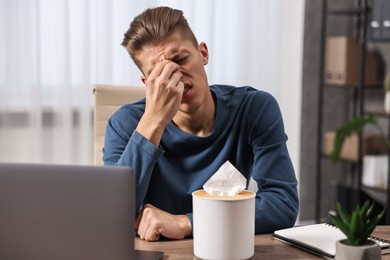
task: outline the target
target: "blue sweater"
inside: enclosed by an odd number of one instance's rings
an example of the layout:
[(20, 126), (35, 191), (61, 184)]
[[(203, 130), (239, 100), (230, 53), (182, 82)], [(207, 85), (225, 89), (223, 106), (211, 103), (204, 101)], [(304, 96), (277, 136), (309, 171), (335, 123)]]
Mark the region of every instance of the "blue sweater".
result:
[(172, 122), (168, 124), (163, 134), (160, 147), (156, 147), (135, 130), (145, 108), (145, 98), (135, 103), (125, 105), (112, 115), (107, 124), (103, 159), (106, 165), (129, 166), (135, 170), (136, 178), (136, 205), (138, 210), (144, 203), (149, 203), (165, 211), (175, 214), (187, 214), (192, 222), (192, 192), (202, 188), (203, 184), (215, 173), (222, 164), (228, 160), (245, 176), (249, 184), (250, 176), (257, 182), (255, 229), (256, 233), (271, 232), (275, 230), (292, 226), (295, 222), (298, 210), (297, 182), (292, 164), (286, 146), (287, 137), (285, 133), (282, 117), (276, 100), (268, 93), (249, 87), (235, 87), (223, 85), (212, 85), (210, 88), (216, 100), (216, 119), (214, 131), (208, 137), (199, 137), (179, 130)]

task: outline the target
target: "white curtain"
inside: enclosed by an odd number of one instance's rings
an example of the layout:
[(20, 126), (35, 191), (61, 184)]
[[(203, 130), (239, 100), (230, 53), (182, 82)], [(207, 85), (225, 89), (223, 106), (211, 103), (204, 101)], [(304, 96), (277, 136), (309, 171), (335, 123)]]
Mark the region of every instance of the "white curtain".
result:
[(120, 45), (124, 34), (134, 16), (149, 7), (164, 5), (182, 9), (199, 40), (207, 43), (210, 51), (210, 61), (206, 68), (209, 74), (209, 83), (225, 83), (238, 86), (248, 85), (276, 94), (278, 70), (278, 41), (279, 1), (271, 0), (168, 0), (164, 1), (108, 0), (0, 0), (0, 161), (35, 162), (75, 164), (92, 164), (93, 130), (92, 126), (93, 112), (92, 83), (105, 83), (127, 85), (141, 85), (140, 74), (124, 49)]

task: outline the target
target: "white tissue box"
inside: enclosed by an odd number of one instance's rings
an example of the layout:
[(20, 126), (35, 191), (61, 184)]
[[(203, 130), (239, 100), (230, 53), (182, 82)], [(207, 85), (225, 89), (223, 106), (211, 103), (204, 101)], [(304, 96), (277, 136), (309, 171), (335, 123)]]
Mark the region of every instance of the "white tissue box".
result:
[(372, 187), (377, 187), (386, 189), (388, 181), (388, 155), (367, 155), (363, 157), (363, 164), (362, 183), (367, 186)]

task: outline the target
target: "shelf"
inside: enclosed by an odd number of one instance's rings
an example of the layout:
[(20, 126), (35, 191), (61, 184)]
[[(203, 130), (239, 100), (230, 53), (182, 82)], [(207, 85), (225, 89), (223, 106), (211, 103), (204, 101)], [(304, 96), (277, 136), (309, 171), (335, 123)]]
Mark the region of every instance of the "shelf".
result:
[(370, 115), (375, 115), (379, 117), (386, 118), (390, 119), (390, 114), (383, 111), (366, 111), (365, 114)]
[[(340, 158), (338, 162), (339, 163), (346, 163), (355, 164), (359, 162), (355, 160), (352, 160)], [(329, 155), (322, 153), (322, 158), (325, 159), (329, 160), (330, 161)]]
[(327, 13), (329, 15), (351, 15), (351, 16), (363, 14), (365, 10), (363, 9), (338, 9), (336, 10), (328, 10)]
[(362, 186), (362, 191), (371, 198), (382, 205), (382, 206), (386, 206), (387, 204), (387, 190), (384, 188), (374, 187)]
[(390, 43), (390, 39), (385, 38), (381, 39), (379, 39), (367, 38), (367, 41), (371, 43), (383, 43), (387, 44)]
[[(359, 85), (351, 84), (326, 84), (325, 82), (324, 87), (328, 88), (343, 89), (347, 88), (350, 89), (358, 89), (359, 87)], [(364, 87), (365, 90), (383, 90), (383, 84), (379, 83), (377, 84), (365, 84)]]
[[(326, 193), (323, 190), (323, 164), (327, 158), (330, 162), (329, 155), (325, 155), (323, 151), (324, 134), (326, 127), (324, 124), (324, 116), (329, 116), (325, 110), (328, 93), (324, 91), (338, 91), (343, 90), (353, 94), (348, 101), (348, 105), (354, 117), (366, 115), (374, 115), (380, 118), (389, 120), (389, 133), (390, 131), (390, 114), (384, 112), (382, 107), (372, 107), (371, 111), (365, 106), (366, 96), (379, 98), (380, 94), (384, 93), (382, 81), (375, 84), (363, 84), (365, 78), (360, 76), (358, 79), (363, 81), (356, 84), (326, 84), (327, 78), (325, 74), (326, 42), (328, 36), (340, 34), (340, 30), (329, 30), (327, 24), (329, 15), (333, 18), (339, 17), (346, 18), (356, 24), (356, 37), (360, 42), (363, 49), (357, 55), (356, 60), (367, 60), (362, 58), (368, 47), (368, 43), (378, 44), (383, 43), (390, 43), (390, 39), (373, 39), (371, 33), (369, 26), (369, 22), (372, 2), (366, 1), (357, 1), (354, 8), (337, 8), (335, 4), (332, 8), (328, 9), (328, 4), (329, 0), (323, 0), (322, 11), (320, 64), (318, 101), (317, 145), (316, 178), (316, 221), (322, 219), (322, 211), (321, 209), (323, 202), (322, 196)], [(372, 187), (367, 187), (362, 183), (363, 163), (363, 155), (357, 160), (350, 160), (340, 159), (338, 163), (342, 163), (346, 166), (354, 166), (348, 170), (351, 180), (351, 186), (359, 190), (359, 194), (363, 193), (379, 204), (386, 205), (388, 200), (390, 201), (390, 190), (386, 188)], [(364, 66), (359, 66), (359, 76), (365, 73), (366, 63)], [(347, 196), (346, 203), (353, 203), (360, 202), (360, 196), (356, 202)], [(390, 224), (390, 210), (384, 219), (386, 224)], [(359, 135), (359, 141), (363, 137)], [(343, 34), (348, 35), (349, 31)], [(389, 178), (390, 176), (390, 166), (389, 168)], [(362, 149), (361, 145), (358, 149)]]

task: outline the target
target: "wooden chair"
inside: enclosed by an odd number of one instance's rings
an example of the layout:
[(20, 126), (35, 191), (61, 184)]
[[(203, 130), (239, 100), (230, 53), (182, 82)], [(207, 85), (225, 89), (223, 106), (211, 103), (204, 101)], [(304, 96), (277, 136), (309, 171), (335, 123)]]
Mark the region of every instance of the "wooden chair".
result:
[(123, 105), (127, 103), (131, 103), (145, 97), (145, 88), (140, 86), (125, 86), (102, 84), (95, 84), (94, 87), (94, 156), (94, 165), (103, 165), (102, 152), (104, 144), (105, 135), (107, 122), (110, 116)]

